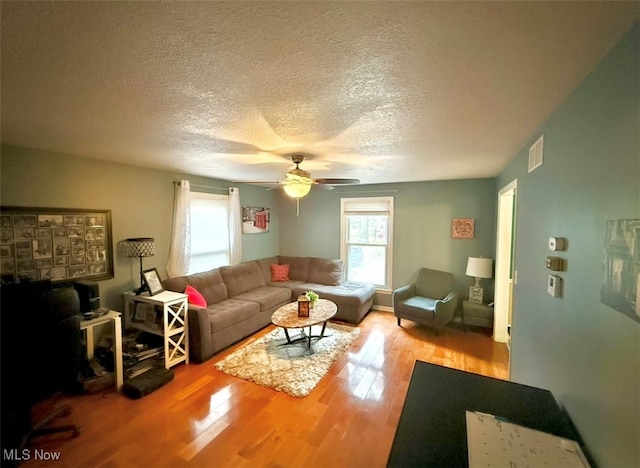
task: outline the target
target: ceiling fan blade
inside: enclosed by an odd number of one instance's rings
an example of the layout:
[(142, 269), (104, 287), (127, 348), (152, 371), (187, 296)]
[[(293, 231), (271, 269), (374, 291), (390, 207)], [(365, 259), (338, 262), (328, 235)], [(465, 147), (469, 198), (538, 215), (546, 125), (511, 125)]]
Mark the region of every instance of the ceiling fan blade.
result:
[(313, 190), (321, 190), (325, 191), (334, 190), (335, 188), (335, 186), (331, 185), (320, 184), (316, 184), (313, 186)]
[(360, 184), (360, 179), (339, 178), (319, 178), (315, 179), (315, 184), (334, 185), (345, 185)]
[(266, 186), (276, 188), (282, 186), (283, 182), (284, 181), (272, 180), (253, 180), (251, 181), (232, 181), (232, 183), (239, 183), (255, 185)]

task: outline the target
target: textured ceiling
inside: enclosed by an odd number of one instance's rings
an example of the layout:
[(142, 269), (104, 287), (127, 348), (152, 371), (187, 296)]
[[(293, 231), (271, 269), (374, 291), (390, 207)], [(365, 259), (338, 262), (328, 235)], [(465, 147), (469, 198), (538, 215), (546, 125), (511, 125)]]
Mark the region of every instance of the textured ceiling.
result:
[(277, 179), (292, 165), (285, 155), (298, 150), (309, 155), (302, 166), (316, 177), (354, 177), (370, 183), (485, 177), (496, 176), (560, 104), (639, 17), (639, 2), (56, 2), (1, 2), (2, 143), (19, 145), (230, 180)]

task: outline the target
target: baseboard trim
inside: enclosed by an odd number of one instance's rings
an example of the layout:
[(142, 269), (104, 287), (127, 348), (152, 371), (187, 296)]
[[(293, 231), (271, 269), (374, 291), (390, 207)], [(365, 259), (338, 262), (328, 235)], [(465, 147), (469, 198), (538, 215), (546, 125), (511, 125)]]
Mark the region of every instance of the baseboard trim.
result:
[(374, 310), (382, 311), (387, 312), (393, 312), (393, 307), (380, 305), (375, 305), (371, 308)]

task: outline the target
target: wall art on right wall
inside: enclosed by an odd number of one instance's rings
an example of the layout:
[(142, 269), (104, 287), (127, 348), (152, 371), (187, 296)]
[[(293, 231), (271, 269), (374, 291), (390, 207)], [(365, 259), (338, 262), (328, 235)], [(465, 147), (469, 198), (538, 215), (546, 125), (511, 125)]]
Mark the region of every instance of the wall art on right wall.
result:
[(470, 218), (455, 218), (452, 222), (452, 237), (458, 239), (473, 239), (475, 236), (475, 220)]
[(601, 302), (614, 309), (640, 322), (640, 219), (627, 219), (623, 220), (608, 220), (606, 224), (604, 254), (603, 277), (601, 289)]

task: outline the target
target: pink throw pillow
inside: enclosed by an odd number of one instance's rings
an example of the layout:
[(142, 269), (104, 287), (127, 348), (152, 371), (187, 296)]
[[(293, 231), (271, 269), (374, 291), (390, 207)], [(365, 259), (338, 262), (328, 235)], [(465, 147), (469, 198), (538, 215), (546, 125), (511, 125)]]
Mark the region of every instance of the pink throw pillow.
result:
[(271, 282), (285, 282), (290, 281), (289, 276), (289, 272), (290, 266), (287, 264), (282, 265), (278, 264), (271, 264), (271, 275), (272, 273)]
[(199, 291), (188, 284), (185, 289), (184, 293), (188, 295), (188, 303), (207, 308), (207, 303), (205, 299)]

